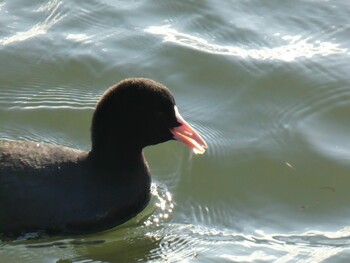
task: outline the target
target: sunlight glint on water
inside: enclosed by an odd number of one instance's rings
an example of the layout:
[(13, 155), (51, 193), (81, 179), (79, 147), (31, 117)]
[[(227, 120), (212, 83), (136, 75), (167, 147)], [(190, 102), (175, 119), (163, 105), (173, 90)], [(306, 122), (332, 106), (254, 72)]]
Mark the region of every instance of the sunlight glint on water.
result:
[[(259, 50), (255, 49), (246, 49), (239, 47), (219, 45), (209, 43), (207, 40), (187, 34), (179, 32), (168, 25), (164, 26), (152, 26), (145, 29), (145, 32), (163, 36), (165, 42), (171, 42), (201, 51), (220, 55), (235, 56), (245, 59), (247, 58), (251, 58), (259, 60), (278, 60), (290, 62), (302, 57), (310, 58), (316, 55), (320, 55), (324, 56), (341, 53), (347, 53), (348, 49), (344, 48), (340, 48), (338, 44), (327, 42), (316, 41), (313, 43), (306, 39), (302, 39), (301, 35), (293, 36), (286, 35), (281, 37), (281, 39), (288, 43), (279, 47), (270, 48), (263, 47)], [(277, 33), (273, 36), (277, 38), (281, 35)]]
[(349, 13), (350, 7), (347, 1), (249, 1), (219, 2), (211, 0), (198, 2), (182, 1), (101, 1), (79, 2), (68, 0), (41, 1), (0, 1), (0, 85), (0, 139), (19, 139), (41, 141), (89, 150), (91, 117), (97, 100), (109, 86), (127, 77), (149, 77), (167, 85), (174, 95), (181, 114), (206, 140), (208, 148), (204, 156), (195, 156), (182, 145), (172, 142), (147, 148), (145, 152), (153, 175), (152, 200), (143, 212), (125, 224), (105, 232), (75, 237), (41, 237), (28, 235), (19, 240), (1, 240), (0, 245), (0, 261), (9, 262), (231, 262), (348, 262), (349, 255), (350, 146), (348, 142), (350, 107)]

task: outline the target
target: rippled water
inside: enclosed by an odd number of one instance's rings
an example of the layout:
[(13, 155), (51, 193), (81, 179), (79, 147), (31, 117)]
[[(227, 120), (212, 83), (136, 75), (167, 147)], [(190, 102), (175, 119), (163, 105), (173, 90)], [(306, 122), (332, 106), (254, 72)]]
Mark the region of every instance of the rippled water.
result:
[(145, 76), (166, 84), (173, 92), (182, 115), (201, 133), (208, 143), (209, 149), (204, 156), (193, 156), (182, 144), (171, 142), (149, 148), (145, 151), (153, 172), (152, 200), (147, 208), (132, 221), (109, 231), (86, 236), (54, 237), (39, 237), (32, 233), (17, 240), (1, 240), (0, 245), (0, 262), (348, 262), (350, 255), (350, 143), (348, 137), (350, 130), (350, 3), (344, 0), (322, 1), (297, 0), (293, 1), (109, 1), (0, 1), (0, 138), (43, 141), (87, 150), (90, 146), (89, 133), (91, 116), (95, 103), (106, 88), (126, 77)]

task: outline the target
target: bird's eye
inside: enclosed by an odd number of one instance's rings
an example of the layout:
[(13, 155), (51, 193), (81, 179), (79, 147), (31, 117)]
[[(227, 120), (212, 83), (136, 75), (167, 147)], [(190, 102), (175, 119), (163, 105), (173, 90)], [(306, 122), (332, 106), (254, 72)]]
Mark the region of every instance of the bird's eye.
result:
[(172, 126), (169, 117), (165, 112), (161, 111), (162, 112), (157, 112), (157, 120), (160, 125), (165, 127), (169, 127)]
[(166, 111), (159, 111), (156, 113), (156, 117), (158, 121), (158, 122), (168, 127), (176, 127), (180, 125), (177, 121), (176, 118), (172, 118), (170, 114)]
[(164, 121), (166, 118), (166, 116), (164, 112), (157, 112), (157, 119)]

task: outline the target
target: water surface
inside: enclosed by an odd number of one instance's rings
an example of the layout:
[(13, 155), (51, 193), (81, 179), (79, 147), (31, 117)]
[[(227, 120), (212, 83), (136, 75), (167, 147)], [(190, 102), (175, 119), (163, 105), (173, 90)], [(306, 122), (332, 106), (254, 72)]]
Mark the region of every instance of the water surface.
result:
[(0, 262), (13, 262), (347, 262), (350, 255), (350, 144), (348, 137), (350, 130), (350, 38), (350, 3), (341, 0), (327, 1), (296, 0), (292, 1), (111, 1), (107, 0), (83, 2), (73, 0), (21, 1), (0, 1), (0, 138), (42, 141), (88, 150), (90, 146), (89, 131), (92, 112), (99, 97), (108, 87), (127, 77), (149, 77), (167, 85), (173, 93), (182, 114), (206, 139), (210, 148), (204, 156), (194, 156), (181, 144), (173, 142), (147, 148), (145, 152), (153, 173), (152, 201), (140, 215), (126, 224), (106, 232), (86, 236), (40, 237), (30, 234), (17, 240), (0, 241)]

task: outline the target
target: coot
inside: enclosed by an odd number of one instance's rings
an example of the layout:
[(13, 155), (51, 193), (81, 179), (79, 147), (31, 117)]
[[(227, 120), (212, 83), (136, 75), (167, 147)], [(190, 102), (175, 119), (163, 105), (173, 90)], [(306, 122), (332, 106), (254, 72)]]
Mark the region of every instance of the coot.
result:
[(142, 152), (144, 147), (175, 139), (184, 143), (197, 153), (203, 153), (208, 146), (201, 137), (180, 115), (170, 92), (165, 86), (152, 80), (143, 78), (131, 78), (120, 82), (106, 91), (98, 102), (93, 115), (91, 131), (92, 144), (91, 151), (87, 152), (65, 147), (38, 142), (24, 141), (0, 141), (0, 233), (7, 235), (20, 235), (27, 232), (43, 231), (49, 234), (79, 234), (95, 232), (108, 229), (124, 222), (138, 214), (147, 204), (150, 198), (150, 172)]

